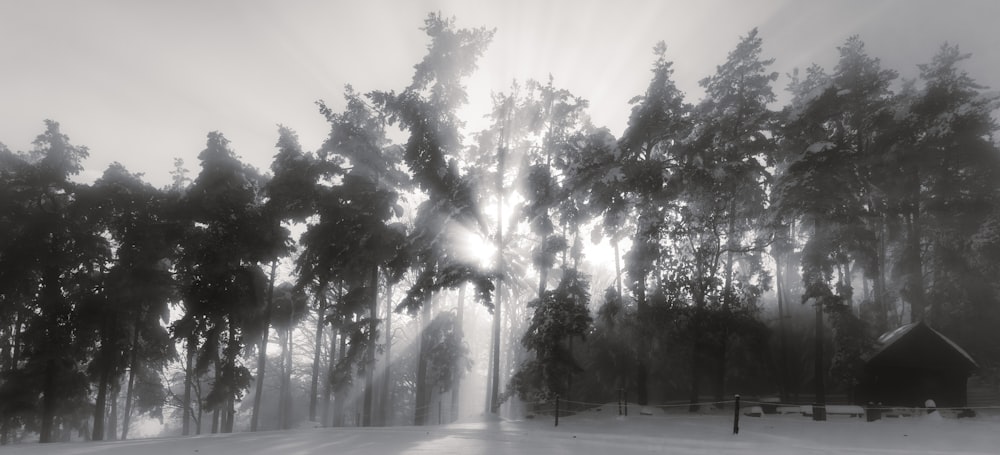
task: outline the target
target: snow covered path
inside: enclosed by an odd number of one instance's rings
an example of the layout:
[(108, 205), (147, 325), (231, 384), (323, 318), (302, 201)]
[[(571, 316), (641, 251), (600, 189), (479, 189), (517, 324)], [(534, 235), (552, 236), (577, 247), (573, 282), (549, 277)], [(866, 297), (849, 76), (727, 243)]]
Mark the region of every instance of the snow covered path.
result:
[(732, 435), (732, 416), (687, 414), (620, 417), (592, 412), (562, 419), (559, 427), (553, 427), (551, 418), (514, 422), (469, 422), (443, 426), (415, 427), (314, 429), (113, 442), (57, 444), (25, 444), (0, 448), (1, 455), (122, 455), (129, 454), (152, 455), (183, 454), (232, 455), (278, 454), (287, 455), (324, 454), (350, 455), (361, 454), (486, 454), (490, 455), (533, 454), (584, 455), (611, 453), (617, 455), (664, 453), (685, 455), (704, 454), (766, 454), (770, 455), (833, 454), (1000, 454), (1000, 420), (987, 418), (931, 422), (917, 418), (891, 419), (869, 423), (857, 418), (833, 418), (826, 422), (815, 422), (800, 416), (767, 416), (759, 418), (742, 417), (740, 435)]

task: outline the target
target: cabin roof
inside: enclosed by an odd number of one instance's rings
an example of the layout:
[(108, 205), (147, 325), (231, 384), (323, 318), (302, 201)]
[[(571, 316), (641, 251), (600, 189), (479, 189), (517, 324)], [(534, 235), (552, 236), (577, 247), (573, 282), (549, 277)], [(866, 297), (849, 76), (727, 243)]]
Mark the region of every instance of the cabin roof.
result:
[(978, 369), (978, 365), (972, 357), (966, 351), (953, 341), (925, 323), (921, 321), (916, 323), (907, 324), (886, 333), (879, 337), (877, 350), (867, 361), (868, 365), (877, 366), (931, 369), (963, 369), (967, 371)]

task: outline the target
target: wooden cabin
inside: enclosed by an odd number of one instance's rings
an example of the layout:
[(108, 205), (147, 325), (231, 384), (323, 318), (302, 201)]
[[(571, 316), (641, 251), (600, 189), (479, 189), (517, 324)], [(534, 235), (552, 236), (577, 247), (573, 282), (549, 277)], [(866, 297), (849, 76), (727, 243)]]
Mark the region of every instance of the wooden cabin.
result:
[(900, 327), (879, 337), (877, 350), (866, 362), (865, 375), (860, 388), (862, 402), (880, 403), (886, 406), (923, 407), (926, 400), (932, 399), (939, 408), (967, 406), (967, 382), (972, 372), (978, 369), (978, 365), (970, 355), (953, 341), (923, 322), (917, 322)]

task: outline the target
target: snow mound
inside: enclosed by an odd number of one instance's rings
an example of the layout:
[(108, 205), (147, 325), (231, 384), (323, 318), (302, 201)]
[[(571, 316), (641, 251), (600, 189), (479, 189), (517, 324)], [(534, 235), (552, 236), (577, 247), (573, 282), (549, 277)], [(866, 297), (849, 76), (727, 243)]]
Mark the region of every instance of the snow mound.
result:
[(326, 428), (127, 441), (55, 444), (25, 444), (2, 447), (2, 455), (125, 455), (129, 454), (156, 455), (180, 454), (235, 455), (281, 454), (298, 455), (335, 453), (341, 455), (384, 454), (467, 454), (496, 455), (513, 453), (590, 455), (611, 453), (618, 455), (669, 453), (678, 455), (711, 454), (756, 454), (783, 455), (819, 453), (881, 454), (936, 453), (954, 455), (996, 453), (1000, 419), (951, 419), (929, 422), (921, 417), (886, 419), (869, 423), (865, 419), (837, 418), (819, 423), (797, 414), (741, 419), (739, 434), (733, 434), (732, 407), (709, 414), (679, 412), (661, 412), (651, 416), (638, 416), (640, 407), (630, 404), (630, 417), (622, 418), (607, 408), (618, 409), (616, 403), (602, 406), (602, 411), (581, 412), (561, 419), (557, 428), (549, 417), (520, 421), (506, 421), (491, 415), (471, 416), (459, 424), (424, 426), (361, 428)]

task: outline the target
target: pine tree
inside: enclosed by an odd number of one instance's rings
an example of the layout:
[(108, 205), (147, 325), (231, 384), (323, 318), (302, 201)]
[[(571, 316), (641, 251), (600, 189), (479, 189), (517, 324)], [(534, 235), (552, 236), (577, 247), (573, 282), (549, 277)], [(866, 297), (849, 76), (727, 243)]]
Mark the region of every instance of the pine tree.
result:
[[(701, 310), (722, 311), (717, 315), (703, 312), (702, 317), (719, 318), (728, 322), (704, 324), (712, 333), (695, 330), (693, 376), (700, 374), (697, 362), (703, 348), (710, 348), (715, 364), (715, 400), (723, 401), (728, 352), (737, 328), (730, 325), (746, 314), (743, 310), (755, 311), (754, 294), (766, 287), (768, 279), (759, 258), (765, 247), (764, 231), (758, 223), (764, 213), (770, 175), (767, 167), (773, 163), (774, 137), (774, 115), (767, 106), (776, 99), (771, 87), (778, 73), (767, 71), (774, 59), (762, 59), (762, 40), (754, 28), (737, 45), (714, 75), (701, 80), (700, 84), (706, 91), (705, 97), (694, 110), (695, 129), (681, 169), (675, 175), (676, 185), (681, 188), (681, 229), (674, 232), (681, 238), (687, 237), (694, 248), (686, 253), (695, 263), (695, 306)], [(701, 381), (692, 377), (692, 385)]]
[(174, 337), (188, 341), (189, 350), (200, 344), (195, 371), (200, 375), (212, 365), (216, 378), (211, 389), (205, 398), (205, 406), (221, 416), (221, 432), (231, 432), (235, 413), (234, 403), (250, 385), (251, 374), (240, 361), (246, 338), (255, 339), (253, 330), (259, 328), (258, 318), (265, 309), (267, 278), (259, 264), (270, 262), (284, 253), (287, 231), (265, 211), (263, 193), (264, 180), (256, 170), (242, 163), (228, 145), (228, 141), (221, 133), (213, 132), (208, 134), (207, 147), (199, 156), (202, 170), (183, 196), (190, 222), (179, 264), (185, 308), (185, 315), (174, 325)]
[[(679, 163), (679, 149), (690, 131), (690, 105), (684, 102), (682, 93), (671, 79), (673, 71), (672, 64), (666, 57), (666, 45), (661, 42), (654, 49), (657, 59), (653, 66), (653, 77), (644, 95), (635, 97), (630, 101), (633, 105), (628, 126), (619, 141), (619, 148), (615, 157), (617, 162), (608, 172), (609, 177), (616, 178), (618, 196), (613, 199), (611, 205), (603, 208), (607, 226), (609, 217), (613, 219), (633, 218), (635, 222), (631, 250), (625, 255), (627, 276), (636, 305), (638, 321), (646, 321), (649, 308), (647, 298), (648, 280), (661, 253), (660, 242), (664, 234), (668, 220), (667, 210), (677, 196), (677, 188), (668, 184)], [(650, 350), (640, 348), (637, 369), (637, 402), (641, 405), (647, 404), (648, 398), (647, 378), (650, 359), (644, 357)], [(649, 328), (640, 325), (637, 339), (641, 344), (649, 341)]]
[[(179, 237), (180, 225), (172, 216), (167, 195), (142, 181), (140, 175), (130, 174), (121, 164), (113, 163), (94, 185), (96, 204), (92, 213), (100, 217), (103, 229), (115, 244), (113, 261), (109, 263), (103, 285), (105, 297), (83, 311), (101, 338), (101, 347), (91, 366), (99, 377), (97, 404), (95, 408), (93, 440), (104, 439), (103, 423), (105, 406), (104, 397), (108, 388), (119, 383), (124, 372), (128, 371), (121, 439), (127, 438), (137, 391), (136, 380), (146, 378), (154, 382), (139, 391), (154, 391), (161, 388), (158, 372), (176, 355), (169, 341), (169, 334), (164, 327), (169, 310), (168, 303), (175, 298), (175, 286), (170, 270), (175, 258), (174, 246)], [(162, 402), (162, 389), (158, 396), (143, 397), (144, 402)], [(158, 414), (161, 409), (154, 404), (150, 411)]]
[(560, 283), (556, 289), (545, 292), (541, 298), (534, 299), (529, 305), (534, 311), (530, 324), (521, 341), (526, 348), (535, 354), (535, 358), (521, 365), (511, 381), (508, 393), (516, 393), (523, 399), (529, 401), (548, 401), (560, 396), (565, 398), (570, 388), (572, 375), (584, 371), (573, 357), (571, 347), (572, 339), (585, 336), (592, 322), (588, 309), (590, 298), (588, 278), (571, 269), (564, 269)]
[[(468, 101), (462, 79), (474, 71), (476, 59), (483, 53), (494, 32), (484, 29), (455, 29), (454, 19), (446, 19), (437, 14), (430, 14), (425, 21), (424, 31), (430, 38), (427, 56), (416, 65), (412, 82), (402, 93), (376, 92), (369, 95), (372, 103), (387, 112), (389, 123), (397, 123), (409, 132), (409, 138), (403, 148), (403, 160), (411, 172), (415, 184), (429, 199), (419, 207), (414, 229), (408, 237), (408, 249), (418, 268), (418, 275), (403, 301), (402, 307), (414, 312), (439, 290), (456, 287), (471, 280), (476, 286), (477, 297), (488, 304), (493, 287), (488, 276), (472, 265), (445, 253), (447, 239), (440, 235), (452, 223), (485, 232), (485, 225), (468, 181), (462, 177), (454, 156), (461, 151), (461, 121), (457, 116), (457, 109)], [(499, 323), (500, 304), (494, 306), (495, 325)], [(495, 362), (493, 376), (499, 374)]]
[(46, 120), (46, 130), (35, 139), (33, 149), (27, 154), (12, 154), (5, 150), (3, 180), (7, 206), (16, 217), (6, 222), (11, 225), (0, 252), (0, 278), (4, 299), (21, 304), (24, 312), (16, 311), (18, 331), (15, 358), (0, 391), (0, 395), (11, 400), (3, 409), (4, 426), (9, 427), (10, 418), (15, 414), (28, 415), (39, 420), (39, 442), (54, 442), (57, 418), (67, 424), (73, 423), (72, 412), (82, 407), (87, 398), (87, 379), (83, 365), (94, 342), (90, 332), (80, 319), (79, 311), (85, 301), (103, 298), (99, 285), (101, 268), (110, 255), (110, 247), (89, 212), (94, 199), (89, 187), (72, 182), (70, 177), (79, 173), (89, 150), (71, 144), (56, 122)]
[[(839, 315), (849, 310), (853, 294), (850, 276), (851, 264), (862, 264), (869, 273), (876, 270), (875, 235), (869, 222), (872, 207), (866, 195), (871, 183), (866, 162), (881, 131), (878, 126), (885, 120), (887, 88), (895, 73), (879, 69), (878, 60), (867, 56), (859, 39), (852, 37), (840, 48), (841, 58), (833, 77), (827, 77), (817, 68), (811, 68), (806, 80), (793, 86), (796, 91), (784, 132), (784, 146), (798, 152), (776, 183), (773, 208), (781, 220), (779, 225), (787, 225), (794, 220), (808, 236), (802, 250), (803, 303), (811, 303), (816, 307), (814, 371), (817, 405), (825, 406), (825, 379), (827, 375), (823, 353), (823, 311)], [(862, 351), (839, 343), (839, 364), (848, 364), (859, 358)], [(814, 419), (825, 419), (824, 411), (817, 411)], [(837, 325), (842, 332), (847, 326), (842, 319)], [(835, 271), (840, 276), (834, 283)]]

